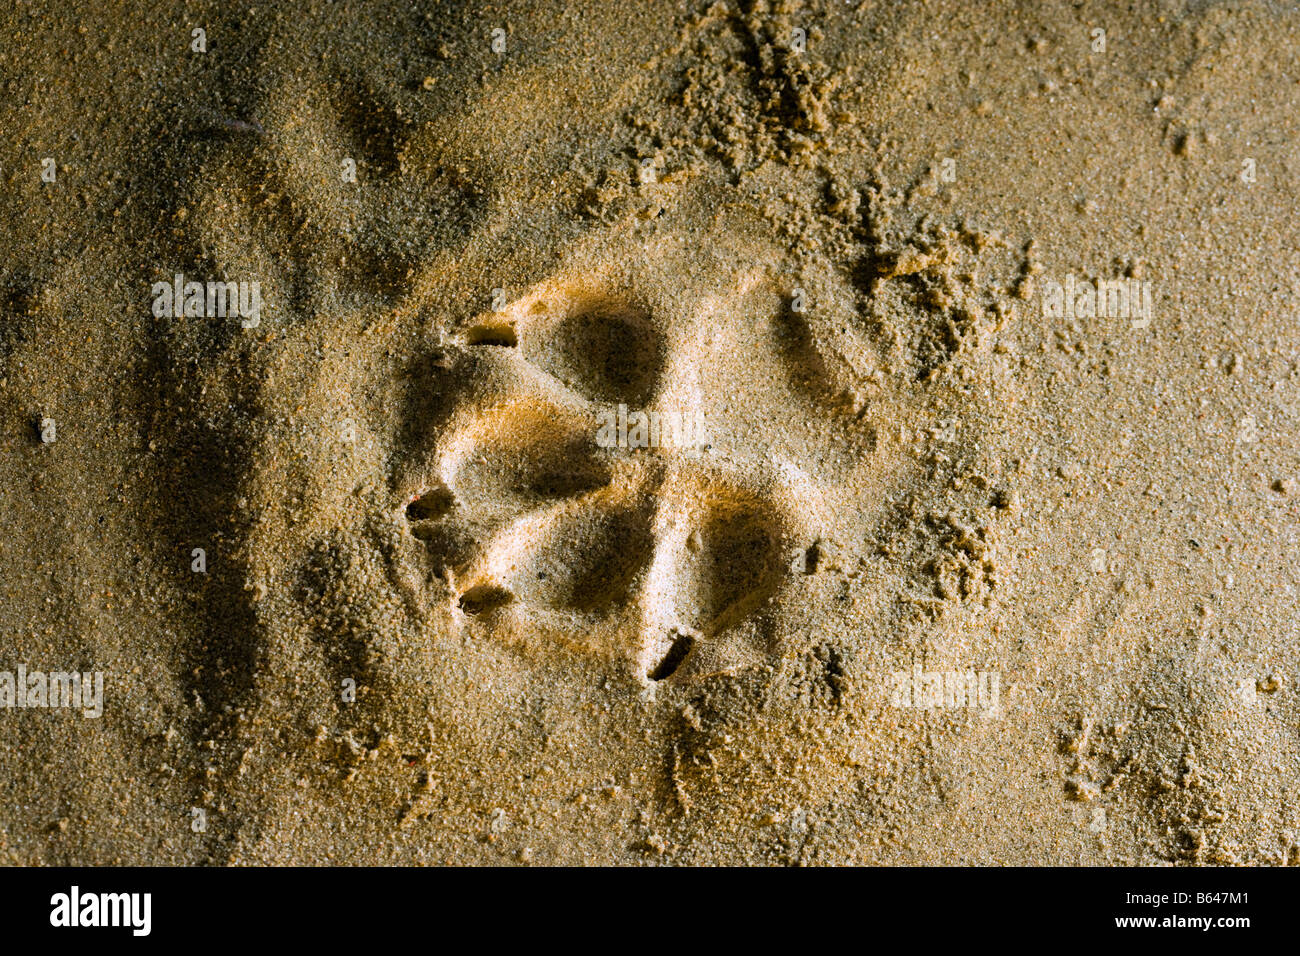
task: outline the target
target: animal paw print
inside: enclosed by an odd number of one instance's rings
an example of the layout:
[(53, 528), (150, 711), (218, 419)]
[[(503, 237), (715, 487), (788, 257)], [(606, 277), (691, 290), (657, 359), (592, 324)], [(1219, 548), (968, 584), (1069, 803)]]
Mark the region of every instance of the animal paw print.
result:
[(476, 368), (474, 383), (436, 439), (425, 483), (413, 489), (403, 515), (412, 535), (424, 542), (434, 571), (449, 584), (452, 618), (465, 628), (485, 628), (542, 649), (551, 641), (579, 647), (628, 666), (643, 681), (679, 680), (736, 667), (772, 652), (763, 617), (768, 600), (788, 578), (798, 540), (812, 535), (774, 489), (778, 481), (761, 450), (752, 458), (664, 441), (645, 447), (600, 440), (600, 423), (644, 411), (647, 420), (707, 420), (701, 384), (708, 361), (690, 341), (678, 341), (647, 307), (630, 298), (565, 282), (547, 282), (501, 311), (478, 318), (457, 334), (454, 349)]

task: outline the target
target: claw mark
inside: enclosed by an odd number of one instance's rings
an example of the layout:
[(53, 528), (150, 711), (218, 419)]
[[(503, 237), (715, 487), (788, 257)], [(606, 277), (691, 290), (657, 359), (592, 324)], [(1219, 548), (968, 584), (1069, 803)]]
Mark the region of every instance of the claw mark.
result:
[(487, 584), (474, 586), (460, 596), (458, 605), (466, 614), (477, 615), (505, 606), (514, 600), (514, 596), (508, 591), (495, 585)]
[(816, 573), (821, 557), (821, 550), (818, 542), (815, 542), (805, 550), (804, 573), (810, 575)]
[(488, 346), (509, 347), (513, 348), (518, 346), (518, 339), (515, 329), (508, 323), (484, 323), (470, 328), (466, 334), (466, 343), (472, 346)]
[(436, 519), (446, 515), (455, 501), (450, 491), (444, 488), (435, 488), (414, 499), (407, 505), (405, 512), (408, 519), (412, 521), (420, 521)]
[(695, 643), (695, 638), (689, 634), (679, 633), (673, 641), (667, 653), (659, 663), (648, 676), (652, 681), (661, 681), (671, 676), (676, 672), (694, 647)]

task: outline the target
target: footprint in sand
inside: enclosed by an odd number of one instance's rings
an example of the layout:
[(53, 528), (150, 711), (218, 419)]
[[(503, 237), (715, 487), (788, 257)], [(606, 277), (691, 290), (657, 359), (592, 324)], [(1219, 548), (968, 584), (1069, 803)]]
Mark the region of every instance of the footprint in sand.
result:
[[(860, 464), (872, 447), (866, 428), (817, 401), (797, 387), (808, 375), (805, 340), (791, 345), (787, 299), (755, 271), (720, 296), (677, 297), (667, 317), (633, 291), (608, 289), (599, 281), (563, 277), (543, 282), (500, 311), (482, 315), (458, 330), (453, 348), (479, 369), (431, 450), (426, 481), (401, 505), (407, 529), (426, 546), (434, 572), (450, 584), (451, 614), (459, 625), (542, 646), (556, 640), (626, 663), (641, 680), (685, 679), (727, 669), (773, 654), (767, 607), (782, 587), (798, 586), (827, 520), (818, 500), (819, 477)], [(697, 441), (683, 445), (668, 426), (651, 442), (601, 440), (600, 425), (615, 420), (620, 405), (625, 418), (694, 423)], [(719, 359), (742, 349), (760, 368), (737, 381), (735, 363)], [(824, 419), (825, 428), (791, 426), (790, 415)]]

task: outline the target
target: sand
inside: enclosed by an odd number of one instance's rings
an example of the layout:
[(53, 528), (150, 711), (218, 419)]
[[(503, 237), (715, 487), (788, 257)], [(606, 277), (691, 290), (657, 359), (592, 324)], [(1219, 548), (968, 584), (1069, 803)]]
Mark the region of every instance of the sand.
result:
[(1, 239), (0, 672), (103, 674), (102, 715), (68, 705), (0, 706), (0, 861), (12, 864), (1272, 864), (1300, 862), (1300, 705), (1297, 701), (1300, 470), (1299, 15), (1284, 3), (870, 3), (180, 4), (152, 0), (108, 11), (23, 2), (0, 15), (0, 158), (7, 226)]

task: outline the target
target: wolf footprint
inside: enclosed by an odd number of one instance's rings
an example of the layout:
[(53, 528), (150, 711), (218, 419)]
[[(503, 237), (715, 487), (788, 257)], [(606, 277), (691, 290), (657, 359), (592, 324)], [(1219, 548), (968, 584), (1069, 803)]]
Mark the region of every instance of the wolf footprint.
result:
[(466, 627), (484, 626), (544, 646), (551, 640), (577, 646), (624, 665), (644, 681), (689, 680), (695, 662), (752, 659), (755, 649), (730, 646), (765, 639), (755, 620), (784, 577), (787, 519), (777, 501), (732, 464), (712, 461), (695, 449), (603, 447), (597, 440), (599, 415), (615, 405), (651, 410), (673, 386), (669, 373), (670, 345), (650, 309), (603, 292), (575, 291), (552, 285), (467, 326), (457, 338), (461, 353), (478, 363), (490, 382), (435, 442), (432, 471), (441, 476), (405, 505), (404, 519), (451, 584), (452, 615)]

